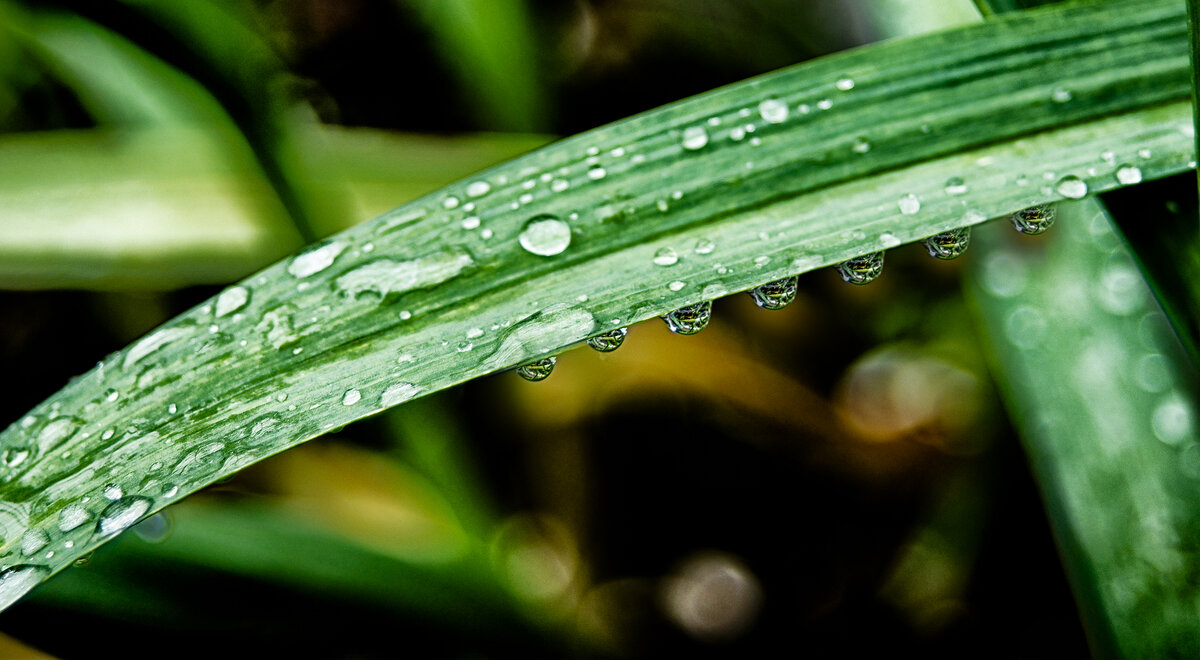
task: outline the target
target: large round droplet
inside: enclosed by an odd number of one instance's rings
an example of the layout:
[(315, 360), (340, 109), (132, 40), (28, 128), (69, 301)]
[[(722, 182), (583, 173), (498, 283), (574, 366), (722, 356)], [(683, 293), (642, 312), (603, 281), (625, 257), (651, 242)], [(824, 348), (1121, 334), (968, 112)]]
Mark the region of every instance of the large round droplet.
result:
[(970, 227), (962, 227), (937, 234), (926, 239), (924, 243), (927, 250), (931, 256), (944, 260), (950, 260), (962, 255), (968, 248), (970, 241), (971, 231)]
[(1119, 167), (1116, 172), (1116, 177), (1119, 183), (1129, 185), (1140, 183), (1143, 179), (1143, 175), (1141, 171), (1138, 167), (1126, 164)]
[(149, 509), (153, 503), (145, 497), (129, 496), (113, 502), (103, 510), (97, 522), (96, 532), (102, 536), (110, 536), (120, 532), (137, 522)]
[(763, 100), (758, 106), (759, 114), (766, 122), (775, 124), (784, 122), (788, 117), (789, 111), (786, 103), (776, 98)]
[(602, 352), (610, 352), (615, 350), (622, 345), (627, 335), (628, 331), (628, 327), (623, 327), (605, 332), (587, 339), (587, 345), (596, 350)]
[(233, 286), (224, 290), (217, 298), (215, 306), (215, 316), (222, 317), (232, 313), (242, 308), (248, 303), (250, 296), (249, 290), (241, 286)]
[(798, 282), (798, 277), (789, 277), (762, 285), (753, 289), (749, 292), (755, 303), (763, 309), (774, 310), (782, 309), (794, 301), (797, 294)]
[(900, 197), (897, 204), (901, 213), (905, 215), (912, 215), (918, 213), (922, 205), (916, 195), (910, 193)]
[(556, 363), (556, 357), (549, 357), (531, 362), (516, 368), (516, 373), (525, 380), (533, 382), (543, 380), (549, 376), (552, 372)]
[(837, 264), (836, 268), (844, 281), (857, 285), (865, 285), (877, 279), (882, 271), (884, 263), (884, 252), (876, 252), (857, 257)]
[(683, 130), (681, 146), (687, 150), (699, 150), (707, 145), (709, 138), (706, 129), (702, 126), (694, 126)]
[(683, 335), (690, 335), (698, 333), (705, 328), (711, 319), (712, 307), (712, 301), (704, 301), (675, 310), (662, 317), (672, 332)]
[(1088, 192), (1088, 187), (1085, 181), (1074, 175), (1068, 175), (1059, 180), (1056, 186), (1056, 190), (1065, 197), (1072, 199), (1080, 199), (1086, 196)]
[(1037, 235), (1045, 232), (1053, 226), (1056, 216), (1056, 208), (1052, 205), (1036, 205), (1019, 211), (1011, 215), (1010, 219), (1015, 229), (1022, 234)]
[(571, 238), (571, 229), (567, 223), (554, 216), (546, 214), (537, 216), (527, 221), (519, 236), (520, 245), (527, 251), (533, 254), (541, 256), (553, 256), (564, 252), (570, 244)]
[(653, 264), (660, 266), (672, 266), (678, 262), (678, 254), (673, 248), (665, 247), (657, 250), (654, 255), (653, 260)]

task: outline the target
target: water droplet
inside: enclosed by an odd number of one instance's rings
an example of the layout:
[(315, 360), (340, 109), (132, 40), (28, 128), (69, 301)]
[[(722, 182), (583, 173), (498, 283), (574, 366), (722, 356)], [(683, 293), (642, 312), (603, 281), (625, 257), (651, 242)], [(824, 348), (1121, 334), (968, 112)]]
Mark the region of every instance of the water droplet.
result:
[(480, 218), (476, 216), (470, 216), (461, 221), (461, 225), (463, 228), (469, 230), (477, 228), (480, 226), (481, 222)]
[(1138, 167), (1130, 165), (1123, 165), (1116, 170), (1116, 178), (1120, 183), (1130, 185), (1139, 183), (1144, 179), (1141, 171)]
[(232, 313), (244, 307), (248, 302), (250, 297), (250, 293), (245, 287), (239, 286), (234, 286), (228, 288), (221, 292), (217, 298), (215, 306), (215, 313), (217, 317), (222, 317)]
[(6, 467), (15, 468), (24, 463), (30, 457), (31, 453), (29, 447), (20, 446), (16, 447), (7, 447), (0, 456), (0, 460)]
[(856, 153), (866, 153), (870, 151), (871, 145), (867, 138), (860, 136), (854, 139), (852, 146), (852, 150)]
[(525, 380), (533, 382), (543, 380), (549, 376), (552, 372), (556, 363), (556, 357), (549, 357), (531, 362), (516, 368), (516, 373)]
[(1057, 182), (1056, 187), (1057, 192), (1065, 197), (1072, 199), (1080, 199), (1086, 196), (1088, 192), (1088, 186), (1083, 180), (1073, 175), (1069, 175), (1062, 178)]
[(445, 209), (449, 210), (457, 208), (460, 204), (460, 200), (454, 196), (449, 196), (444, 199), (442, 204)]
[(628, 327), (621, 327), (600, 334), (587, 339), (587, 345), (596, 350), (602, 352), (610, 352), (615, 350), (622, 345), (627, 335), (628, 331)]
[(170, 516), (161, 511), (148, 517), (133, 527), (133, 532), (144, 541), (151, 543), (159, 543), (167, 539), (173, 529), (173, 523)]
[(179, 491), (179, 487), (175, 485), (167, 485), (164, 489), (163, 493), (163, 497), (168, 498), (172, 498), (176, 496)]
[(345, 243), (335, 241), (317, 245), (294, 257), (287, 267), (289, 273), (298, 278), (304, 278), (315, 274), (329, 267), (334, 261), (347, 247)]
[(759, 114), (766, 122), (774, 124), (781, 123), (787, 119), (789, 112), (787, 105), (783, 102), (773, 98), (762, 101), (758, 106)]
[(383, 391), (380, 401), (381, 405), (386, 408), (400, 404), (412, 399), (419, 395), (424, 390), (413, 383), (405, 382), (391, 384)]
[(755, 303), (761, 308), (771, 310), (782, 309), (793, 302), (797, 294), (798, 282), (798, 277), (789, 277), (762, 285), (753, 289), (749, 292)]
[(63, 532), (68, 532), (86, 523), (90, 520), (90, 514), (81, 504), (73, 503), (64, 508), (60, 513), (59, 517), (58, 526), (59, 530)]
[(485, 240), (490, 239), (494, 235), (493, 230), (489, 228), (484, 228), (480, 234), (481, 238)]
[(852, 79), (848, 78), (841, 78), (835, 83), (836, 89), (843, 91), (849, 91), (855, 87), (855, 83)]
[(111, 388), (106, 390), (104, 394), (106, 400), (110, 402), (114, 402), (119, 399), (121, 393), (117, 390)]
[(1137, 155), (1142, 159), (1150, 159), (1152, 156), (1152, 150), (1144, 148), (1137, 151)]
[[(334, 284), (345, 295), (356, 298), (366, 295), (382, 298), (393, 296), (415, 289), (430, 287), (452, 279), (474, 265), (472, 257), (463, 250), (448, 250), (409, 260), (399, 261), (386, 258), (376, 259), (355, 268), (339, 276)], [(404, 319), (404, 311), (399, 314)]]
[(684, 130), (682, 136), (682, 147), (687, 150), (697, 150), (701, 149), (707, 145), (709, 138), (706, 129), (702, 126), (693, 126)]
[(677, 292), (681, 290), (686, 286), (686, 282), (678, 280), (668, 283), (668, 289), (673, 292)]
[(178, 410), (178, 406), (174, 403), (170, 403), (167, 409), (169, 414), (176, 414)]
[(491, 190), (491, 186), (487, 181), (480, 180), (469, 183), (466, 189), (466, 194), (470, 197), (480, 197), (487, 194)]
[(0, 575), (0, 610), (4, 610), (15, 602), (26, 593), (44, 580), (49, 577), (50, 571), (42, 566), (30, 564), (20, 564), (5, 569)]
[(693, 249), (694, 253), (698, 255), (707, 255), (712, 253), (715, 248), (715, 243), (708, 239), (701, 238), (697, 240)]
[(550, 188), (554, 192), (562, 192), (569, 188), (569, 181), (565, 179), (556, 179), (551, 182)]
[(519, 236), (520, 245), (527, 251), (533, 254), (541, 256), (553, 256), (561, 253), (567, 249), (571, 240), (571, 230), (567, 223), (552, 215), (539, 215), (527, 221)]
[(817, 107), (822, 110), (829, 110), (832, 106), (832, 101), (829, 99), (822, 99), (817, 102)]
[(902, 244), (901, 240), (893, 234), (889, 232), (883, 232), (879, 238), (879, 245), (883, 248), (888, 249), (896, 247)]
[(80, 556), (73, 561), (72, 564), (75, 567), (81, 567), (85, 566), (90, 563), (94, 555), (94, 552), (89, 552), (85, 554)]
[(1042, 234), (1053, 226), (1056, 216), (1056, 208), (1052, 205), (1037, 205), (1018, 211), (1010, 216), (1010, 220), (1017, 231), (1024, 234), (1033, 235)]
[(679, 259), (675, 249), (668, 247), (663, 247), (656, 251), (653, 258), (653, 264), (660, 266), (671, 266), (677, 263)]
[(952, 196), (957, 196), (965, 194), (968, 192), (968, 187), (962, 178), (958, 177), (951, 177), (946, 181), (944, 190), (947, 195)]
[(26, 556), (30, 556), (37, 553), (49, 543), (49, 535), (43, 530), (35, 528), (27, 530), (22, 536), (20, 543), (21, 553)]
[(835, 267), (844, 281), (857, 285), (864, 285), (874, 281), (881, 274), (884, 263), (884, 252), (874, 252), (839, 263)]
[(927, 250), (931, 256), (944, 260), (955, 259), (966, 251), (970, 243), (971, 231), (970, 227), (962, 227), (937, 234), (926, 239), (924, 243)]
[(712, 301), (704, 301), (675, 310), (662, 317), (672, 332), (683, 335), (690, 335), (698, 333), (706, 327), (711, 319), (712, 307)]
[(96, 532), (102, 536), (109, 536), (119, 533), (133, 524), (151, 508), (152, 501), (144, 497), (132, 496), (114, 501), (101, 513), (97, 523)]
[(361, 392), (356, 389), (349, 389), (344, 392), (342, 399), (342, 404), (345, 406), (353, 406), (361, 400)]
[(104, 498), (113, 501), (118, 500), (124, 495), (122, 488), (114, 484), (110, 484), (105, 486), (103, 493)]
[(730, 132), (730, 139), (734, 141), (739, 141), (744, 139), (746, 133), (744, 128), (739, 126), (731, 129)]
[(587, 173), (587, 177), (592, 180), (598, 180), (602, 179), (607, 175), (606, 170), (602, 167), (594, 167), (589, 169)]
[(912, 215), (918, 213), (922, 205), (916, 195), (909, 193), (900, 197), (898, 201), (898, 207), (901, 213), (905, 215)]
[(1056, 103), (1065, 103), (1071, 101), (1073, 97), (1072, 92), (1062, 87), (1056, 87), (1052, 92), (1051, 98)]

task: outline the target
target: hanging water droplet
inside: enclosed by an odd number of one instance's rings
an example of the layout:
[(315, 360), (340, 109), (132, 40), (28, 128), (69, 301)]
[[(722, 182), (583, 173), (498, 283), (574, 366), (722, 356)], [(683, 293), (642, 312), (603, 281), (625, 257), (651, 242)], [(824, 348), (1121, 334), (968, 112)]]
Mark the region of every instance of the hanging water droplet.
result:
[(1060, 179), (1056, 185), (1056, 191), (1065, 197), (1072, 199), (1080, 199), (1086, 196), (1088, 192), (1088, 186), (1083, 180), (1076, 176), (1072, 175), (1067, 175)]
[(957, 196), (965, 194), (968, 192), (968, 187), (962, 178), (958, 177), (951, 177), (946, 181), (944, 190), (947, 195), (952, 196)]
[(901, 213), (905, 215), (912, 215), (918, 213), (922, 205), (916, 195), (909, 193), (900, 197), (898, 201), (898, 207)]
[(304, 278), (315, 274), (329, 267), (334, 261), (347, 247), (345, 243), (335, 241), (318, 245), (303, 252), (292, 259), (287, 268), (289, 273), (298, 278)]
[(1022, 234), (1037, 235), (1045, 232), (1053, 226), (1056, 216), (1056, 208), (1052, 205), (1036, 205), (1019, 211), (1011, 215), (1010, 219), (1015, 229)]
[(1116, 172), (1116, 178), (1120, 183), (1130, 185), (1139, 183), (1144, 179), (1141, 171), (1138, 167), (1130, 165), (1121, 165)]
[(704, 301), (675, 310), (662, 317), (672, 332), (683, 335), (690, 335), (698, 333), (705, 328), (711, 319), (712, 301)]
[(361, 392), (356, 389), (349, 389), (344, 392), (342, 403), (345, 406), (353, 406), (361, 400)]
[(789, 277), (762, 285), (753, 289), (749, 292), (755, 303), (761, 308), (771, 310), (779, 310), (792, 303), (796, 297), (798, 285), (798, 277)]
[(113, 502), (101, 513), (97, 523), (96, 532), (102, 536), (110, 536), (120, 532), (133, 524), (147, 512), (153, 503), (145, 497), (131, 496)]
[(528, 381), (534, 382), (543, 380), (549, 376), (552, 372), (556, 363), (556, 357), (547, 357), (518, 367), (515, 371), (519, 376)]
[(621, 327), (600, 334), (592, 337), (588, 338), (586, 343), (595, 350), (602, 352), (610, 352), (615, 350), (622, 345), (627, 335), (628, 331), (628, 327)]
[(683, 131), (681, 144), (684, 149), (689, 150), (697, 150), (701, 149), (707, 145), (709, 138), (706, 129), (702, 126), (692, 126)]
[(654, 255), (653, 260), (653, 264), (660, 266), (672, 266), (678, 262), (678, 255), (674, 249), (669, 247), (665, 247), (657, 250)]
[(567, 249), (571, 240), (571, 229), (567, 223), (552, 215), (539, 215), (527, 221), (519, 236), (519, 243), (527, 251), (538, 256), (553, 256), (561, 253)]
[(163, 510), (148, 517), (133, 527), (132, 531), (145, 542), (152, 543), (159, 543), (167, 539), (173, 530), (173, 523), (171, 517)]
[(962, 255), (969, 247), (971, 232), (970, 227), (962, 227), (937, 234), (926, 239), (924, 243), (927, 250), (931, 256), (944, 260), (950, 260)]
[(884, 252), (876, 252), (857, 257), (840, 263), (835, 266), (843, 280), (849, 283), (857, 285), (865, 285), (877, 279), (882, 271), (884, 263)]
[(469, 197), (479, 197), (487, 194), (491, 190), (491, 186), (488, 182), (481, 180), (480, 180), (469, 183), (466, 189), (466, 192)]
[(248, 303), (250, 295), (246, 288), (239, 286), (234, 286), (226, 289), (217, 297), (215, 308), (215, 316), (222, 317), (232, 313), (243, 307)]
[(771, 98), (763, 101), (758, 105), (759, 114), (766, 122), (774, 124), (781, 123), (787, 119), (789, 112), (787, 105), (783, 102), (777, 99)]
[(697, 240), (693, 249), (694, 253), (698, 255), (707, 255), (712, 253), (715, 249), (715, 243), (711, 240), (702, 238)]

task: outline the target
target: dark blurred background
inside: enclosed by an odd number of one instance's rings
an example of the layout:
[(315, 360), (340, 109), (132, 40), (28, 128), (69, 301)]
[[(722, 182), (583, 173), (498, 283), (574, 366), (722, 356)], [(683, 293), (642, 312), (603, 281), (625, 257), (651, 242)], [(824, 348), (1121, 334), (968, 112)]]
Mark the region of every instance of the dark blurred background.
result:
[[(605, 356), (580, 348), (561, 357), (555, 375), (540, 384), (498, 374), (419, 400), (269, 459), (151, 519), (40, 588), (0, 618), (0, 655), (275, 655), (338, 657), (739, 656), (784, 653), (803, 656), (1086, 657), (1081, 626), (1027, 464), (993, 390), (959, 286), (961, 263), (934, 261), (913, 245), (890, 251), (884, 277), (867, 287), (846, 286), (832, 270), (802, 275), (797, 302), (782, 311), (763, 311), (743, 294), (716, 301), (713, 324), (697, 337), (673, 337), (659, 321), (634, 326), (624, 347)], [(0, 422), (10, 423), (108, 353), (302, 245), (543, 143), (756, 74), (856, 45), (971, 18), (971, 3), (940, 3), (934, 15), (904, 13), (904, 2), (744, 0), (394, 0), (2, 2), (0, 21), (0, 366), (11, 384), (0, 402)]]

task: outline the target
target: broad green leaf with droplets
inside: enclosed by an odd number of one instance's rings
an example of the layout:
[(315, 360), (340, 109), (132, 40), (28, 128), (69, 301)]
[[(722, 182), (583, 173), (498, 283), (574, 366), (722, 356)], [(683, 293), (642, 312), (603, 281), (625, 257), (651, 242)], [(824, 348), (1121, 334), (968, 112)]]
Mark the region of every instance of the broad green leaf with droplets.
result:
[(1200, 417), (1196, 377), (1121, 238), (1098, 200), (1059, 204), (1058, 222), (1041, 249), (1033, 249), (1001, 226), (979, 237), (968, 292), (981, 316), (996, 376), (1033, 467), (1095, 654), (1099, 657), (1196, 657), (1200, 652), (1200, 587), (1194, 577), (1200, 562)]
[(552, 355), (594, 335), (707, 301), (1050, 201), (1078, 197), (1124, 185), (1118, 172), (1134, 167), (1144, 179), (1185, 171), (1193, 157), (1184, 9), (1176, 1), (1143, 0), (1050, 8), (953, 31), (867, 47), (762, 76), (571, 138), (485, 172), (313, 246), (235, 285), (100, 363), (0, 434), (0, 607), (9, 605), (35, 585), (143, 517), (214, 480), (333, 428), (456, 383)]

